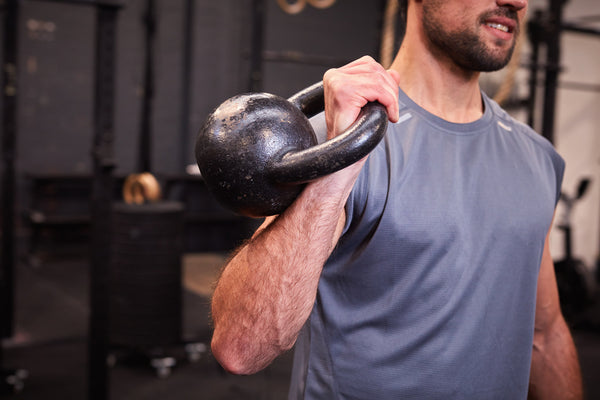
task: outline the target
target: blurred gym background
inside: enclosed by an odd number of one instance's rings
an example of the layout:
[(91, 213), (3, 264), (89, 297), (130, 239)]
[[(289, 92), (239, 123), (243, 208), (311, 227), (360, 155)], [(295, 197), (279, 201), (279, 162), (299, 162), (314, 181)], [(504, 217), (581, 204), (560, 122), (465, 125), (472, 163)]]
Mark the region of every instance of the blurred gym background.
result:
[[(1, 398), (60, 399), (286, 399), (291, 357), (287, 353), (259, 375), (238, 378), (224, 373), (210, 355), (209, 301), (212, 285), (229, 253), (251, 234), (260, 221), (236, 216), (220, 207), (208, 194), (196, 170), (193, 152), (195, 135), (208, 113), (225, 99), (246, 91), (265, 91), (287, 97), (320, 79), (325, 71), (366, 54), (386, 63), (401, 42), (403, 27), (393, 0), (0, 0), (2, 60), (1, 131), (2, 256), (0, 268)], [(600, 234), (600, 5), (596, 0), (530, 0), (526, 30), (512, 63), (500, 72), (482, 75), (482, 87), (512, 114), (552, 141), (568, 165), (551, 238), (564, 313), (571, 324), (581, 360), (588, 399), (600, 398), (600, 307), (598, 299)], [(138, 203), (139, 188), (149, 184), (158, 201)]]

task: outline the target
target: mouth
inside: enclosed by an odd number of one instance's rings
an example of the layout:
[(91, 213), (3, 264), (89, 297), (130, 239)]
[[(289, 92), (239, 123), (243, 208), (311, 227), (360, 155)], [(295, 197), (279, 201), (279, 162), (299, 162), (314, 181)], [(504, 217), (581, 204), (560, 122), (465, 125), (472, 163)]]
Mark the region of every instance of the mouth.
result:
[(505, 10), (493, 13), (489, 13), (483, 16), (482, 17), (481, 22), (486, 26), (498, 32), (506, 34), (510, 34), (515, 33), (518, 27), (518, 21), (516, 13), (512, 12), (509, 10)]
[(500, 23), (491, 22), (487, 22), (486, 25), (494, 29), (496, 29), (503, 32), (508, 33), (512, 32), (511, 28), (508, 26), (504, 25)]
[(518, 26), (516, 20), (507, 16), (493, 15), (483, 19), (482, 22), (483, 26), (498, 40), (504, 41), (508, 41), (513, 40), (518, 33)]

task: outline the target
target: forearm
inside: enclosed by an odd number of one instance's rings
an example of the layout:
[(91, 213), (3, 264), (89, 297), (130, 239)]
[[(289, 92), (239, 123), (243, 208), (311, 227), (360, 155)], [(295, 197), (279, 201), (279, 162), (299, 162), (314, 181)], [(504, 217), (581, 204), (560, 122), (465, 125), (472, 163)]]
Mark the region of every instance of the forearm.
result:
[(579, 400), (583, 398), (582, 381), (577, 352), (570, 333), (564, 320), (561, 315), (553, 322), (553, 327), (544, 333), (536, 332), (533, 350), (529, 394), (529, 399), (541, 399), (545, 400), (552, 399), (562, 400), (575, 399)]
[(299, 331), (310, 314), (315, 300), (318, 283), (322, 267), (332, 250), (337, 224), (347, 196), (348, 189), (337, 195), (323, 198), (321, 187), (322, 183), (309, 187), (291, 207), (241, 249), (225, 268), (214, 293), (212, 304), (212, 314), (215, 327), (212, 345), (216, 358), (231, 372), (245, 374), (253, 373), (265, 367), (277, 356), (293, 346)]

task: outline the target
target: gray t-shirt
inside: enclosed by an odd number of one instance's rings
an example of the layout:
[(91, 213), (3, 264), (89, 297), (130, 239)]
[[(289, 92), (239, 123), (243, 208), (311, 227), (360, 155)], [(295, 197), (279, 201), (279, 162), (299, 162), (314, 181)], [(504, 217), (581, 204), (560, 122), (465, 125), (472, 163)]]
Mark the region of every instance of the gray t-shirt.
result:
[(371, 154), (354, 187), (346, 206), (347, 222), (338, 246), (324, 267), (314, 308), (296, 344), (290, 399), (523, 399), (527, 397), (535, 312), (537, 280), (545, 239), (559, 194), (565, 164), (548, 141), (511, 117), (484, 94), (485, 113), (478, 121), (465, 124), (448, 123), (426, 111), (400, 92), (400, 122), (390, 126), (385, 138)]

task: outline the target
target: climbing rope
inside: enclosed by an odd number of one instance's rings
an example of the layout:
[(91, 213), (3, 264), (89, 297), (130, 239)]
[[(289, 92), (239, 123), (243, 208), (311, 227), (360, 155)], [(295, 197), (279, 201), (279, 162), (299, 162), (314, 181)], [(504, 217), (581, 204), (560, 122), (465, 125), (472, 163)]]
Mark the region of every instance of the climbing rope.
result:
[(395, 54), (396, 23), (398, 14), (399, 6), (398, 0), (388, 0), (386, 6), (382, 28), (380, 51), (380, 63), (386, 68), (390, 67), (394, 58)]

